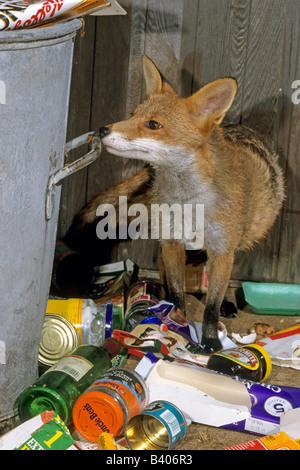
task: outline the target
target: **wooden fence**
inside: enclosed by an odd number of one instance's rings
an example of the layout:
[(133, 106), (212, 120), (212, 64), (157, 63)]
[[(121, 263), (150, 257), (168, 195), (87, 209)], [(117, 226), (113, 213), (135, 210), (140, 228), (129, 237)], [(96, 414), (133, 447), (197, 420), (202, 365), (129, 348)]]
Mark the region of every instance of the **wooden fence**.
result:
[[(126, 12), (127, 16), (101, 17), (86, 17), (85, 36), (76, 38), (69, 116), (68, 139), (112, 122), (127, 118), (135, 107), (144, 99), (144, 86), (141, 67), (141, 55), (146, 54), (153, 60), (175, 89), (183, 96), (187, 96), (209, 81), (226, 76), (232, 76), (237, 79), (239, 87), (237, 95), (228, 116), (231, 121), (240, 122), (268, 135), (274, 140), (286, 178), (287, 196), (282, 212), (267, 239), (247, 254), (237, 254), (232, 279), (300, 283), (300, 211), (299, 204), (300, 168), (300, 0), (119, 0)], [(120, 181), (140, 168), (141, 163), (110, 156), (104, 152), (99, 160), (86, 169), (71, 177), (63, 184), (58, 236), (64, 235), (70, 224), (74, 215), (86, 202), (103, 189)], [(154, 241), (139, 241), (120, 243), (110, 256), (112, 261), (128, 256), (142, 267), (153, 268), (157, 266), (158, 248)]]

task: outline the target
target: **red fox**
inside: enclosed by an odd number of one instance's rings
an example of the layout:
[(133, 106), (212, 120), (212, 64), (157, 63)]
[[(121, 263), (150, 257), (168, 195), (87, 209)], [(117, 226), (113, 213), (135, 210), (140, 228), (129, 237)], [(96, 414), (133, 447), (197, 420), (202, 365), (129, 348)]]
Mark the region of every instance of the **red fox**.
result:
[[(75, 218), (72, 230), (81, 230), (86, 226), (95, 223), (97, 206), (102, 203), (118, 204), (118, 195), (128, 195), (128, 204), (139, 201), (149, 207), (151, 203), (204, 205), (204, 247), (208, 256), (208, 291), (202, 326), (202, 344), (214, 350), (222, 348), (218, 336), (218, 323), (220, 308), (228, 286), (236, 250), (245, 250), (264, 237), (278, 215), (284, 199), (284, 179), (274, 151), (267, 148), (252, 130), (240, 125), (221, 123), (233, 101), (237, 90), (237, 81), (232, 78), (218, 79), (206, 85), (190, 97), (184, 98), (178, 96), (162, 76), (151, 60), (143, 56), (143, 68), (146, 85), (147, 99), (137, 107), (131, 118), (99, 129), (103, 143), (110, 153), (118, 156), (143, 160), (150, 165), (118, 185), (103, 192), (94, 198)], [(161, 239), (161, 276), (167, 287), (168, 299), (176, 305), (185, 313), (184, 288), (185, 256), (185, 238), (180, 239)]]

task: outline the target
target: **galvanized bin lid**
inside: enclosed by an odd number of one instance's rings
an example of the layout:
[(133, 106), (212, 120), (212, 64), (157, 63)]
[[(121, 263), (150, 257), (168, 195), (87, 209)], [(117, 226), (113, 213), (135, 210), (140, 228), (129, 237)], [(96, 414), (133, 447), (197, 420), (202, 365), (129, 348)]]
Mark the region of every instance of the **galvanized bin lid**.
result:
[(8, 50), (25, 49), (41, 47), (51, 45), (62, 42), (64, 42), (75, 36), (80, 28), (82, 27), (81, 19), (75, 18), (70, 20), (56, 23), (56, 24), (43, 26), (36, 28), (23, 28), (16, 30), (9, 31), (5, 30), (0, 32), (0, 50)]

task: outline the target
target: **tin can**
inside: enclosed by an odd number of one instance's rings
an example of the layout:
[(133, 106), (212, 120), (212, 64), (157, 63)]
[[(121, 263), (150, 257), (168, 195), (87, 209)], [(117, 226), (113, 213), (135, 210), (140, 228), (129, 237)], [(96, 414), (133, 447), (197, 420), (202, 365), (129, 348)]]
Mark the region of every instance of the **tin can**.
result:
[(131, 331), (143, 320), (148, 316), (148, 308), (157, 304), (165, 298), (165, 292), (163, 286), (152, 280), (139, 280), (131, 286), (128, 293), (125, 316), (125, 331)]
[(45, 318), (42, 331), (38, 356), (38, 360), (41, 373), (64, 357), (70, 354), (79, 344), (77, 332), (72, 324), (64, 317), (57, 315), (48, 314)]
[(123, 367), (110, 369), (89, 387), (77, 400), (73, 409), (73, 422), (76, 429), (84, 438), (92, 442), (98, 442), (99, 436), (102, 432), (107, 432), (116, 437), (124, 432), (127, 423), (130, 418), (144, 409), (148, 402), (148, 393), (145, 382), (141, 376), (136, 372)]
[(109, 302), (103, 305), (98, 305), (91, 299), (74, 298), (64, 299), (61, 298), (57, 299), (48, 299), (46, 314), (57, 314), (67, 319), (74, 327), (77, 332), (79, 340), (79, 344), (97, 344), (101, 343), (107, 338), (111, 337), (113, 329), (122, 329), (123, 325), (123, 321), (122, 314), (115, 311), (112, 303)]
[(127, 443), (130, 449), (135, 450), (169, 450), (173, 448), (183, 440), (186, 434), (186, 421), (183, 414), (176, 406), (169, 402), (165, 401), (154, 401), (147, 406), (141, 413), (131, 418), (126, 426), (125, 437)]

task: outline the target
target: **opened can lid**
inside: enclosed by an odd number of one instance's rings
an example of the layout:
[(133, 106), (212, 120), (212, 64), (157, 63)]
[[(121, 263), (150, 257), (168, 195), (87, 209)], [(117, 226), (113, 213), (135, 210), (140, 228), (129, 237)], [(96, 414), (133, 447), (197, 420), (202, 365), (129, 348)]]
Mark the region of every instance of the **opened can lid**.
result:
[(56, 314), (47, 314), (44, 321), (39, 348), (38, 360), (41, 365), (48, 366), (50, 367), (64, 357), (70, 354), (78, 345), (78, 335), (73, 325), (68, 320), (61, 316)]

